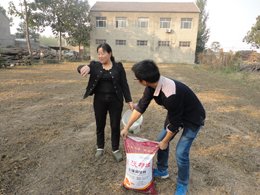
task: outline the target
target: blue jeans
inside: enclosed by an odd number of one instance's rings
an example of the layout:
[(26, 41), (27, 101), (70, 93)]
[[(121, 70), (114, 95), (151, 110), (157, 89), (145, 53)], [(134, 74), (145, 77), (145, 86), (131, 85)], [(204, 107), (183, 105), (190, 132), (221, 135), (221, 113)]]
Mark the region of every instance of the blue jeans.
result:
[[(189, 167), (190, 165), (189, 160), (189, 156), (190, 148), (195, 138), (201, 127), (201, 126), (195, 131), (194, 131), (186, 127), (184, 127), (182, 134), (180, 138), (176, 147), (176, 159), (178, 167), (178, 172), (177, 183), (184, 184), (182, 185), (187, 185), (189, 182)], [(169, 146), (170, 142), (165, 150), (158, 149), (157, 160), (157, 166), (158, 170), (163, 172), (164, 171), (168, 168)], [(163, 140), (167, 133), (167, 131), (163, 128), (158, 136), (157, 141), (159, 142)]]

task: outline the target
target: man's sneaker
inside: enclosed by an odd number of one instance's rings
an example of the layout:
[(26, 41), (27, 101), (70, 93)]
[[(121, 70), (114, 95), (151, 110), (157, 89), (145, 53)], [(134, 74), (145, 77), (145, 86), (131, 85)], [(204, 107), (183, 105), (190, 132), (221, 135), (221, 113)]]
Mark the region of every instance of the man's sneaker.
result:
[(153, 177), (157, 177), (158, 176), (164, 179), (169, 177), (168, 171), (166, 170), (163, 172), (159, 171), (157, 168), (153, 168)]
[(176, 192), (175, 195), (186, 195), (187, 191), (187, 185), (177, 184)]
[(114, 156), (118, 162), (122, 161), (123, 159), (123, 157), (119, 150), (117, 150), (113, 152)]
[(104, 155), (103, 154), (104, 149), (97, 149), (97, 151), (95, 155), (96, 158), (98, 158)]

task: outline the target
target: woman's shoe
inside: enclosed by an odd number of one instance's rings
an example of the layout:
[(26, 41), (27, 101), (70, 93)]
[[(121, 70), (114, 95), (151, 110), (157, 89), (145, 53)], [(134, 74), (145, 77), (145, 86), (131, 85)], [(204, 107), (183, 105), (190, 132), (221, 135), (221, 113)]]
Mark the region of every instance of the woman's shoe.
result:
[(96, 158), (98, 158), (104, 155), (103, 154), (104, 149), (97, 149), (97, 151), (95, 155)]
[(114, 156), (118, 162), (122, 161), (123, 159), (123, 157), (119, 150), (117, 150), (113, 152)]

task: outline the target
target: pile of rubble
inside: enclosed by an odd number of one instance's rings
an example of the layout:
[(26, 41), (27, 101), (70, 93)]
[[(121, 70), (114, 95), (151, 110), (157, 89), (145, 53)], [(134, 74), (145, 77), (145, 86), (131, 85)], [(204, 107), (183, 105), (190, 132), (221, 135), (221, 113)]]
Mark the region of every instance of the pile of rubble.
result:
[(258, 73), (256, 72), (260, 73), (260, 62), (256, 63), (253, 63), (249, 64), (241, 65), (239, 70), (242, 71), (250, 71), (248, 72)]
[(239, 70), (242, 71), (246, 71), (254, 73), (260, 73), (260, 54), (255, 51), (241, 50), (243, 51), (239, 51), (239, 55), (242, 60), (243, 61), (248, 63), (240, 65)]
[(31, 63), (31, 61), (38, 62), (42, 59), (57, 59), (57, 55), (56, 51), (48, 49), (48, 48), (41, 47), (39, 48), (32, 48), (32, 57), (34, 59), (30, 59), (31, 57), (30, 57), (28, 49), (20, 47), (12, 46), (8, 46), (10, 47), (2, 48), (1, 48), (0, 52), (2, 53), (0, 54), (4, 61), (1, 65), (5, 67), (10, 66), (10, 67), (18, 65), (30, 65)]
[(243, 61), (253, 62), (257, 62), (257, 58), (259, 58), (256, 56), (260, 55), (255, 51), (251, 50), (240, 50), (239, 53), (239, 58)]
[[(59, 53), (60, 52), (54, 49), (44, 47), (36, 48), (32, 48), (32, 58), (34, 59), (29, 59), (31, 58), (29, 54), (28, 48), (24, 48), (15, 46), (10, 46), (5, 48), (0, 48), (0, 66), (2, 67), (11, 67), (16, 66), (31, 65), (31, 62), (39, 63), (41, 61), (44, 63), (58, 63)], [(88, 54), (87, 56), (83, 55), (79, 56), (78, 52), (72, 52), (73, 54), (74, 55), (63, 57), (64, 61), (65, 60), (73, 62), (84, 60), (88, 61), (89, 59), (90, 61), (90, 57)], [(3, 59), (1, 64), (1, 58)]]

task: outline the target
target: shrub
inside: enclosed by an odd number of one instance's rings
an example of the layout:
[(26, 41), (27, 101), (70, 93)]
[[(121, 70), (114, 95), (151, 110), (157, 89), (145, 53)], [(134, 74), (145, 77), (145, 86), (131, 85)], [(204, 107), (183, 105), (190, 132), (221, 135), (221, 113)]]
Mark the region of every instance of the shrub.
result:
[(1, 56), (1, 46), (0, 49), (0, 66), (1, 68), (3, 64), (4, 66), (4, 64), (7, 60)]

